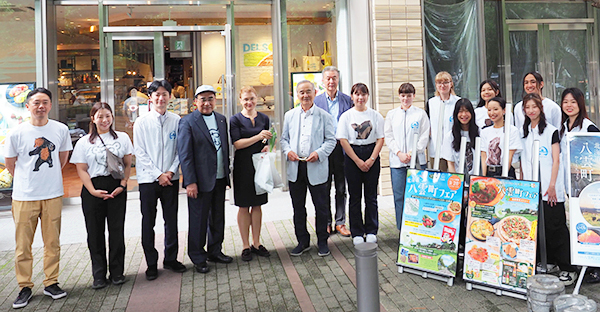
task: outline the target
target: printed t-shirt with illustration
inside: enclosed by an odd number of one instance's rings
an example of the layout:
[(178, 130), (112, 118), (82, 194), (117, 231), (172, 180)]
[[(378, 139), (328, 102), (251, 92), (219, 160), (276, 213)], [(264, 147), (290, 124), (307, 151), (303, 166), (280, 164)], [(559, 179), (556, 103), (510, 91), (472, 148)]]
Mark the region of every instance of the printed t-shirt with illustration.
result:
[(64, 195), (62, 176), (62, 170), (59, 156), (59, 152), (72, 150), (71, 138), (67, 126), (54, 120), (49, 120), (45, 126), (35, 126), (28, 122), (22, 124), (12, 130), (5, 143), (5, 158), (18, 157), (15, 166), (15, 174), (13, 182), (13, 188), (12, 199), (20, 201), (31, 201), (51, 199)]
[[(445, 134), (443, 141), (441, 152), (441, 157), (446, 160), (453, 162), (455, 166), (459, 166), (460, 155), (459, 151), (455, 151), (453, 145), (453, 141), (454, 139), (452, 131), (450, 131)], [(473, 175), (473, 162), (474, 144), (471, 144), (469, 135), (468, 131), (461, 130), (461, 138), (465, 136), (467, 143), (467, 148), (465, 154), (465, 172)]]
[(377, 139), (384, 138), (384, 118), (380, 113), (368, 107), (366, 111), (361, 112), (355, 109), (350, 109), (343, 113), (338, 123), (338, 128), (336, 132), (336, 139), (347, 139), (350, 145), (368, 145), (376, 142)]
[(80, 163), (84, 163), (88, 165), (88, 169), (87, 171), (91, 178), (102, 176), (109, 176), (109, 173), (107, 169), (106, 152), (104, 145), (114, 154), (121, 158), (122, 158), (126, 155), (133, 154), (133, 147), (130, 139), (127, 133), (116, 131), (117, 139), (114, 139), (110, 133), (105, 133), (100, 135), (104, 143), (98, 138), (96, 138), (94, 144), (89, 141), (90, 136), (89, 134), (79, 139), (73, 151), (70, 162), (74, 164)]
[(215, 147), (217, 152), (217, 173), (216, 178), (219, 179), (225, 178), (225, 173), (223, 163), (223, 157), (222, 140), (221, 140), (216, 118), (214, 113), (211, 113), (211, 115), (202, 115), (203, 118), (206, 124), (212, 138)]
[[(480, 133), (481, 141), (481, 152), (486, 152), (487, 159), (486, 164), (490, 166), (500, 166), (502, 163), (502, 149), (504, 146), (504, 127), (496, 128), (492, 126), (482, 129)], [(522, 150), (522, 145), (518, 130), (514, 125), (509, 125), (510, 130), (509, 143), (509, 150), (516, 150), (516, 152)]]

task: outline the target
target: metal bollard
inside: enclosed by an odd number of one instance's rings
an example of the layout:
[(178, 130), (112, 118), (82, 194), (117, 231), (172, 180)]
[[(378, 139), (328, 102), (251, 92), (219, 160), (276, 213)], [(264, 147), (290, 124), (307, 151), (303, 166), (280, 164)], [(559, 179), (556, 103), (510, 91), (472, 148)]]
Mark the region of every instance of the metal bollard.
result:
[(377, 262), (377, 244), (367, 242), (355, 246), (355, 259), (356, 269), (357, 291), (357, 300), (358, 312), (367, 312), (380, 311), (379, 288)]

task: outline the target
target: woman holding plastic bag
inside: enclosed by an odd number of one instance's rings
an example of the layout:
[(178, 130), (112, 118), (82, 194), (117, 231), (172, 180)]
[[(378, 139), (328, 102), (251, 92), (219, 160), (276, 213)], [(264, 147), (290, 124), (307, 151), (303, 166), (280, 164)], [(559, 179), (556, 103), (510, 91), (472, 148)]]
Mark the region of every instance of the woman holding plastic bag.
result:
[[(257, 100), (258, 96), (254, 88), (250, 87), (242, 87), (239, 93), (239, 100), (243, 110), (230, 118), (230, 136), (236, 150), (234, 159), (233, 174), (234, 196), (235, 203), (239, 208), (237, 219), (243, 246), (241, 258), (245, 261), (251, 261), (253, 253), (265, 257), (271, 256), (269, 252), (260, 242), (260, 234), (262, 218), (261, 205), (266, 204), (268, 200), (267, 193), (257, 195), (254, 186), (255, 169), (253, 163), (252, 154), (268, 152), (268, 140), (272, 138), (272, 134), (269, 130), (270, 124), (268, 116), (256, 111)], [(251, 246), (249, 240), (250, 228), (252, 228), (253, 245)]]
[[(345, 152), (345, 158), (344, 169), (348, 186), (349, 196), (349, 209), (350, 229), (354, 245), (365, 243), (365, 235), (367, 242), (377, 242), (378, 222), (378, 212), (377, 193), (378, 181), (380, 173), (380, 159), (379, 155), (384, 142), (384, 119), (380, 113), (368, 107), (367, 102), (369, 95), (369, 91), (366, 85), (362, 83), (356, 83), (351, 90), (351, 96), (355, 107), (343, 113), (339, 120), (336, 135)], [(365, 199), (364, 220), (362, 214), (361, 203), (363, 191)]]

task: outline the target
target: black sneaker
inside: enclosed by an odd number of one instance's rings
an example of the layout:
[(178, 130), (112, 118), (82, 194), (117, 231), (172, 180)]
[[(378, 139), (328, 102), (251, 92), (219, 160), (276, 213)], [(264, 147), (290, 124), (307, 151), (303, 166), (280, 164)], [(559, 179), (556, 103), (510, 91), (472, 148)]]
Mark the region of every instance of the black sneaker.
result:
[(59, 299), (67, 296), (67, 293), (58, 286), (58, 283), (55, 283), (55, 284), (45, 287), (43, 293), (48, 296), (52, 297), (52, 299)]
[(94, 280), (92, 285), (92, 289), (101, 289), (107, 286), (107, 280), (106, 278), (102, 278), (100, 279), (96, 279)]
[(263, 246), (265, 245), (261, 245), (257, 248), (252, 245), (251, 247), (251, 251), (259, 256), (264, 257), (270, 257), (270, 252)]
[(111, 281), (112, 281), (113, 285), (119, 285), (124, 284), (127, 280), (125, 276), (123, 275), (119, 275), (121, 276), (110, 277)]
[(32, 292), (31, 288), (27, 287), (25, 287), (21, 289), (17, 298), (13, 303), (13, 308), (16, 309), (22, 308), (28, 305), (28, 303), (32, 296)]
[(157, 264), (153, 265), (150, 265), (145, 272), (146, 279), (150, 281), (153, 280), (155, 280), (158, 276)]
[(244, 261), (251, 261), (253, 258), (252, 253), (250, 248), (245, 248), (247, 249), (243, 249), (241, 256), (241, 259)]
[(327, 243), (322, 243), (318, 245), (318, 256), (323, 257), (330, 255), (330, 251), (328, 247)]
[(301, 245), (303, 244), (298, 244), (295, 248), (290, 251), (290, 255), (293, 256), (299, 256), (308, 251), (312, 248), (311, 247), (308, 243), (306, 246)]
[(164, 269), (167, 269), (173, 271), (177, 273), (182, 273), (187, 271), (187, 268), (180, 262), (176, 260), (171, 260), (173, 261), (164, 261), (163, 264)]

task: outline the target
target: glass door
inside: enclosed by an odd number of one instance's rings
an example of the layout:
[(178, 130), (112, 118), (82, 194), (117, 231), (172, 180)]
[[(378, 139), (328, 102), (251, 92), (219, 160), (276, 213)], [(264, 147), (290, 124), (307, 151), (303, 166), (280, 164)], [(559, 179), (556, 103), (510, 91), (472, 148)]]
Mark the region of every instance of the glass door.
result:
[(115, 116), (115, 130), (126, 132), (133, 138), (133, 124), (137, 117), (141, 116), (149, 111), (148, 100), (146, 89), (148, 83), (153, 81), (156, 73), (155, 51), (154, 36), (153, 32), (148, 34), (124, 35), (112, 35), (112, 71), (113, 105)]
[(593, 58), (591, 52), (591, 36), (590, 25), (584, 23), (574, 24), (566, 23), (562, 24), (510, 24), (508, 33), (510, 45), (510, 79), (507, 79), (506, 94), (507, 100), (516, 103), (520, 101), (523, 95), (523, 78), (526, 73), (532, 71), (538, 71), (544, 79), (543, 95), (559, 103), (563, 91), (570, 87), (576, 87), (582, 90), (586, 96), (586, 102), (588, 106), (588, 112), (594, 112), (593, 105), (590, 100), (590, 84), (594, 82), (590, 64)]

